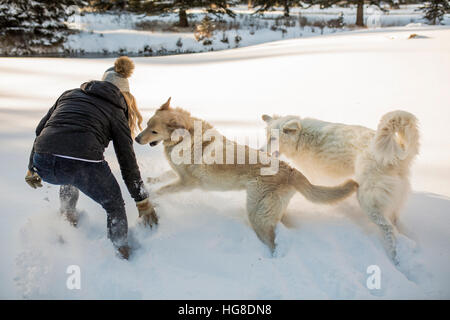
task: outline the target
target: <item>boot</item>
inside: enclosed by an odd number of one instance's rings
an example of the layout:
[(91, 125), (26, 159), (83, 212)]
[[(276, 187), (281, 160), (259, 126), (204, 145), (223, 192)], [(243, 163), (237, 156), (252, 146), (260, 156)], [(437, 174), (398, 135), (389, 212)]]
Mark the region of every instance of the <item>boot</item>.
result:
[(79, 214), (76, 210), (74, 211), (63, 211), (61, 210), (60, 212), (63, 216), (72, 226), (76, 228), (78, 225), (80, 215)]
[(130, 255), (131, 248), (128, 245), (124, 245), (117, 248), (117, 252), (120, 258), (126, 260), (128, 260)]

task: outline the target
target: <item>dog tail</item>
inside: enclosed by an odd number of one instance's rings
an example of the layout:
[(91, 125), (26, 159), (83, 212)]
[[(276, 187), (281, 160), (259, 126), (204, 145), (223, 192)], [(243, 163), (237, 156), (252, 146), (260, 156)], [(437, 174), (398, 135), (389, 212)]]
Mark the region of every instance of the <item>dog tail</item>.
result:
[(385, 114), (381, 119), (376, 134), (374, 138), (372, 147), (374, 156), (377, 161), (383, 165), (387, 165), (394, 164), (399, 161), (407, 159), (411, 159), (418, 154), (419, 144), (419, 134), (417, 118), (412, 114), (408, 112), (399, 110)]
[(300, 172), (294, 169), (294, 171), (291, 177), (291, 183), (296, 189), (299, 192), (307, 199), (312, 202), (316, 203), (331, 204), (337, 202), (346, 198), (355, 192), (359, 186), (358, 183), (353, 180), (349, 180), (341, 185), (333, 187), (321, 186), (314, 185), (310, 183), (308, 179)]

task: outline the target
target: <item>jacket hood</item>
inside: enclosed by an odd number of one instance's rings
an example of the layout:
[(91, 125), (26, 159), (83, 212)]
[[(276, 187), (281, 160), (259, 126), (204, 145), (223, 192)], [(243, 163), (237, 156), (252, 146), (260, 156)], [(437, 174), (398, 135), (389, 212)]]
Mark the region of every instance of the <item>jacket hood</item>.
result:
[(94, 80), (96, 81), (91, 81), (84, 83), (80, 86), (81, 90), (82, 90), (89, 95), (95, 96), (103, 99), (109, 102), (115, 106), (119, 108), (124, 109), (126, 112), (128, 108), (124, 97), (120, 90), (113, 84), (109, 82), (103, 81), (98, 81)]

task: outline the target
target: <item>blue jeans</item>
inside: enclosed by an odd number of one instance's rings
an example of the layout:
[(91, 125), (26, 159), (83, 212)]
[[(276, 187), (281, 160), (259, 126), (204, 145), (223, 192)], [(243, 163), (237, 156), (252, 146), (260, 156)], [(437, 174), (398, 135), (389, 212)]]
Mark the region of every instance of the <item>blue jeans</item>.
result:
[(119, 185), (111, 171), (106, 161), (94, 163), (58, 157), (50, 154), (45, 154), (35, 153), (33, 159), (33, 165), (35, 170), (44, 181), (51, 184), (61, 185), (60, 191), (61, 207), (62, 210), (74, 211), (78, 197), (78, 189), (86, 195), (101, 205), (107, 211), (107, 229), (109, 239), (117, 246), (127, 245), (127, 236), (128, 226), (124, 203)]

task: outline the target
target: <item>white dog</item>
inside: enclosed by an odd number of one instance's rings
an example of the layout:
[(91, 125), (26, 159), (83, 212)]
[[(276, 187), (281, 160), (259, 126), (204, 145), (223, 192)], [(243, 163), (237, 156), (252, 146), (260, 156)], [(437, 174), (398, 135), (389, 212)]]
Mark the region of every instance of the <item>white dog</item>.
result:
[(266, 115), (261, 116), (267, 124), (267, 133), (268, 139), (277, 139), (271, 136), (272, 129), (279, 129), (279, 152), (294, 161), (308, 177), (318, 172), (338, 178), (354, 176), (359, 185), (357, 196), (361, 207), (371, 220), (380, 227), (383, 233), (387, 251), (394, 262), (398, 263), (396, 255), (396, 236), (397, 230), (395, 226), (399, 211), (405, 200), (409, 190), (409, 168), (412, 161), (418, 153), (419, 145), (419, 135), (416, 117), (407, 111), (394, 111), (386, 114), (381, 118), (377, 131), (372, 130), (365, 127), (326, 122), (308, 118), (303, 119), (297, 116), (273, 117)]

